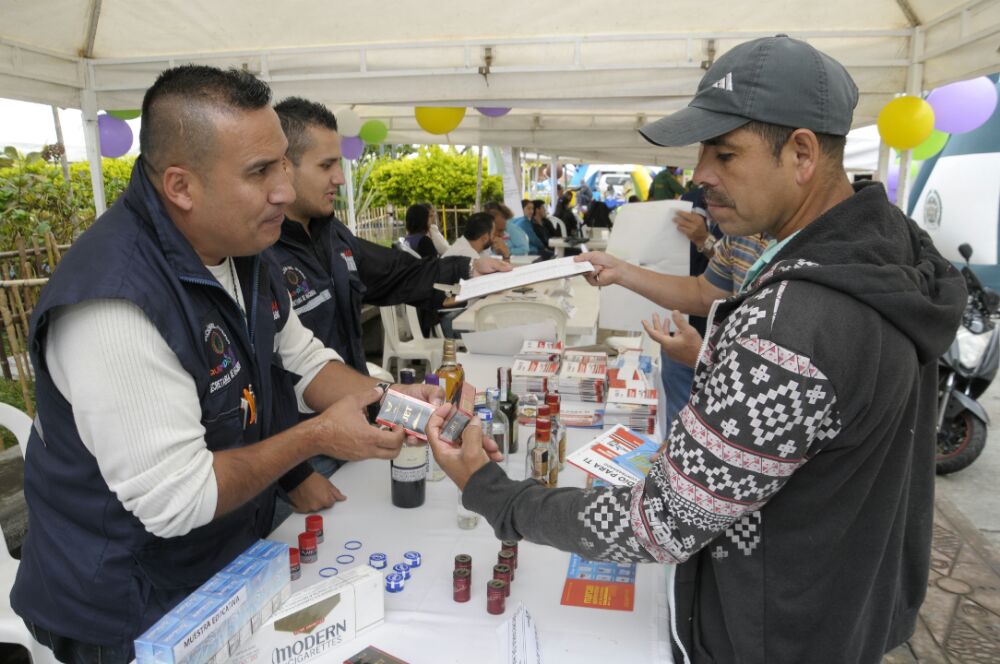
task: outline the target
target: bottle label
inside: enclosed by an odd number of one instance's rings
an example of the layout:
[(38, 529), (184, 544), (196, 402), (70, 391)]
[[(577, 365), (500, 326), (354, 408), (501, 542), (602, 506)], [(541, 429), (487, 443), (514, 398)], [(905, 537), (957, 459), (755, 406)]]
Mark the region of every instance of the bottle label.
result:
[(427, 458), (427, 448), (422, 445), (404, 445), (396, 459), (391, 462), (391, 477), (393, 481), (408, 482), (416, 482), (426, 478), (428, 469)]

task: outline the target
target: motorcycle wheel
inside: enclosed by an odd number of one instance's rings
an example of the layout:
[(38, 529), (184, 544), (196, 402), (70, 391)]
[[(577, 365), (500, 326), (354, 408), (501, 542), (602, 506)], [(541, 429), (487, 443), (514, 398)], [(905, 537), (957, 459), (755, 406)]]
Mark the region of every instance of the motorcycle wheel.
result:
[(953, 418), (944, 422), (937, 438), (936, 472), (940, 475), (952, 473), (963, 469), (972, 464), (982, 452), (985, 446), (987, 431), (986, 425), (968, 411), (962, 411)]

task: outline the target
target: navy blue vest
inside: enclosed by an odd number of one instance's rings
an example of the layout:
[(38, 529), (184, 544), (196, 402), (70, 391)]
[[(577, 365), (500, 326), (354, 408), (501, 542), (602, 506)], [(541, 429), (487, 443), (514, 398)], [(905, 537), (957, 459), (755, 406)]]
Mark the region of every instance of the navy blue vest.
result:
[(269, 251), (280, 266), (292, 305), (302, 323), (311, 330), (324, 345), (335, 350), (349, 366), (366, 375), (367, 371), (363, 342), (361, 314), (366, 288), (359, 275), (357, 261), (361, 259), (361, 250), (357, 239), (336, 217), (311, 219), (308, 234), (300, 223), (285, 219), (279, 241)]
[[(25, 464), (24, 492), (29, 506), (29, 523), (20, 566), (10, 599), (17, 614), (59, 635), (101, 645), (127, 645), (167, 611), (256, 540), (269, 532), (275, 494), (270, 488), (240, 508), (182, 536), (164, 539), (148, 533), (140, 521), (123, 507), (101, 476), (96, 460), (84, 446), (75, 427), (72, 407), (55, 387), (45, 364), (45, 342), (52, 310), (97, 298), (125, 299), (141, 307), (196, 382), (208, 450), (217, 451), (251, 444), (281, 430), (273, 415), (272, 376), (281, 371), (272, 367), (274, 337), (288, 318), (288, 302), (278, 268), (259, 255), (235, 260), (248, 311), (245, 318), (232, 296), (209, 273), (188, 242), (168, 218), (141, 166), (141, 158), (136, 164), (128, 190), (118, 202), (78, 239), (59, 265), (33, 313), (29, 345), (36, 376), (38, 415)], [(257, 399), (257, 422), (245, 425), (240, 402), (245, 389), (252, 389)]]

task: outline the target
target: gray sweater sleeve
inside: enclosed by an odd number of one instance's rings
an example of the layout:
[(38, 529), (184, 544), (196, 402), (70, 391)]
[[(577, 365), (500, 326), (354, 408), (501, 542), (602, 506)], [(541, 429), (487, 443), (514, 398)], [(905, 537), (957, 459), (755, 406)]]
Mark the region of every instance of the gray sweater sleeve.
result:
[(749, 307), (731, 316), (726, 328), (710, 347), (710, 357), (701, 364), (691, 399), (672, 425), (665, 452), (658, 457), (645, 481), (635, 486), (584, 490), (571, 488), (547, 489), (535, 481), (511, 482), (496, 464), (489, 464), (470, 478), (462, 498), (466, 507), (485, 516), (502, 539), (524, 539), (580, 554), (590, 560), (682, 562), (731, 528), (741, 529), (741, 520), (751, 519), (823, 442), (832, 439), (841, 428), (834, 390), (826, 376), (806, 357), (749, 332), (758, 322), (769, 325), (761, 310)]

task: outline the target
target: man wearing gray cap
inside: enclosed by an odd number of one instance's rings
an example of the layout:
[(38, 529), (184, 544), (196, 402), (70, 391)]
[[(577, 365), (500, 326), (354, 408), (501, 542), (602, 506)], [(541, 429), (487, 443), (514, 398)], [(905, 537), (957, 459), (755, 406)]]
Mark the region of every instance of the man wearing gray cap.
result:
[[(933, 506), (936, 377), (935, 358), (949, 346), (967, 296), (961, 276), (937, 253), (926, 234), (889, 202), (879, 183), (852, 187), (842, 168), (843, 147), (859, 92), (842, 65), (803, 42), (780, 36), (747, 42), (728, 51), (707, 71), (690, 106), (641, 130), (646, 139), (660, 145), (703, 144), (694, 180), (705, 189), (711, 214), (727, 234), (766, 234), (776, 240), (752, 268), (740, 294), (713, 303), (689, 401), (672, 424), (666, 443), (644, 482), (632, 487), (548, 490), (532, 481), (512, 482), (481, 448), (481, 430), (470, 426), (459, 449), (437, 439), (440, 412), (429, 426), (435, 457), (462, 490), (464, 506), (486, 516), (501, 539), (524, 538), (597, 559), (677, 564), (671, 608), (674, 658), (679, 662), (874, 662), (912, 635), (928, 578)], [(698, 297), (670, 292), (684, 278), (659, 276), (602, 254), (593, 254), (592, 284), (618, 283), (662, 303)]]

